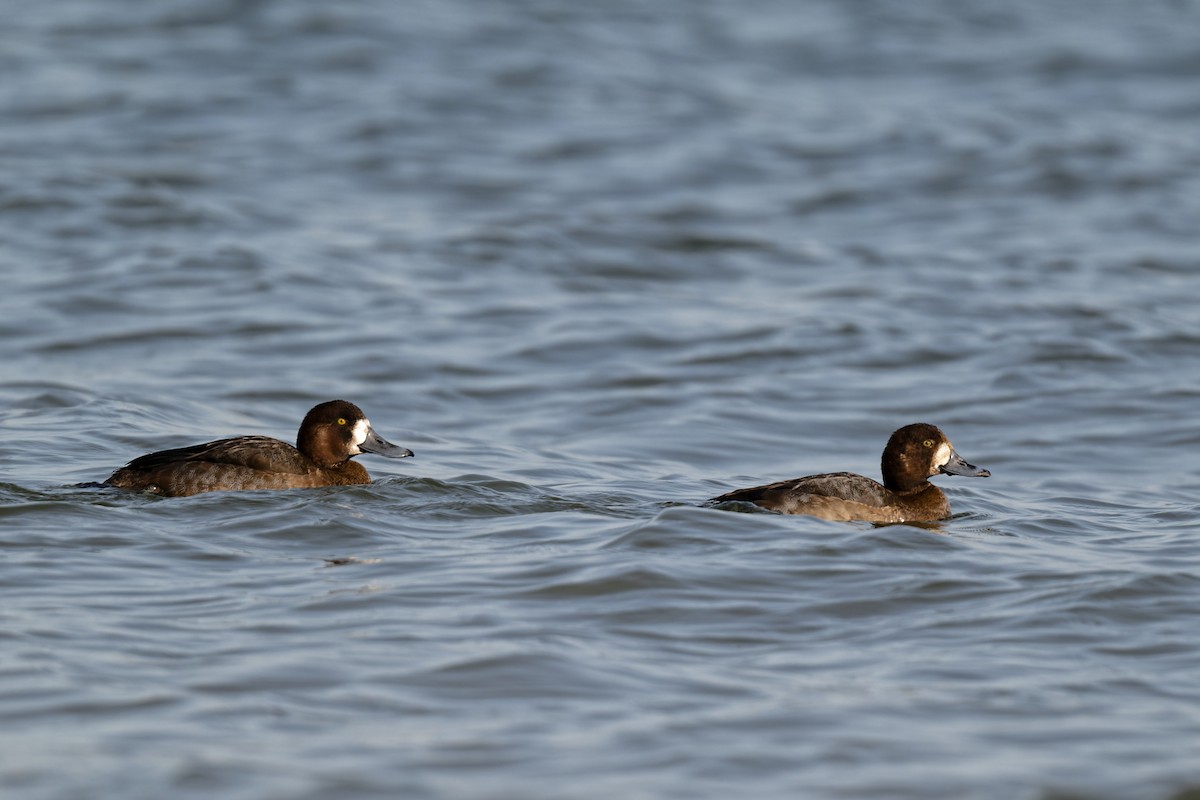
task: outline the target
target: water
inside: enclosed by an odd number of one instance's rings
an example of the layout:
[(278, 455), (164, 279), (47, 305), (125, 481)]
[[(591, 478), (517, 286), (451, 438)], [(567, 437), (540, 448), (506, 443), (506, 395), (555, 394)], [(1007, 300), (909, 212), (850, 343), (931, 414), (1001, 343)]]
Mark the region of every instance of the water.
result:
[[(1200, 317), (1195, 220), (1200, 217), (1200, 7), (1193, 3), (550, 2), (114, 2), (9, 7), (0, 39), (0, 464), (0, 792), (18, 798), (569, 798), (836, 797), (1192, 800), (1200, 791), (1197, 657)], [(290, 438), (309, 406), (337, 396), (360, 403), (382, 435), (417, 452), (415, 460), (361, 459), (377, 481), (359, 488), (160, 499), (83, 487), (139, 453), (247, 432)], [(889, 431), (917, 420), (937, 423), (990, 480), (941, 479), (956, 513), (941, 525), (883, 527), (701, 508), (704, 498), (757, 482), (837, 469), (874, 474)]]

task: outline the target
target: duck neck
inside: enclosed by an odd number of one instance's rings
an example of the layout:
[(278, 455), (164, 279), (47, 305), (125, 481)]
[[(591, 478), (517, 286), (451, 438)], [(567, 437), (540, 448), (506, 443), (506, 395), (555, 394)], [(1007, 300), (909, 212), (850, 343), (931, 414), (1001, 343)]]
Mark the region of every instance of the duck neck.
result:
[(920, 494), (931, 489), (937, 489), (934, 485), (927, 480), (923, 480), (915, 484), (904, 486), (899, 486), (885, 482), (885, 486), (898, 495), (905, 496), (911, 496)]

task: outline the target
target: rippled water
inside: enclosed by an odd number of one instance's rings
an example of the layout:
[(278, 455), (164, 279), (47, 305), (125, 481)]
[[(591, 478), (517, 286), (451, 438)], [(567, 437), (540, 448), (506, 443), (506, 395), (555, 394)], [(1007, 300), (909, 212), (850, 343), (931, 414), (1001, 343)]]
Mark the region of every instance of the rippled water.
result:
[[(1196, 3), (554, 2), (114, 2), (10, 8), (0, 40), (0, 427), (0, 791), (5, 797), (450, 798), (946, 797), (1187, 799), (1200, 793), (1198, 664), (1200, 269), (1200, 7)], [(290, 438), (310, 405), (336, 396), (359, 402), (381, 434), (416, 451), (415, 460), (361, 459), (377, 480), (370, 486), (164, 499), (84, 487), (139, 453), (247, 432)], [(700, 507), (724, 490), (821, 471), (876, 472), (890, 430), (918, 419), (939, 424), (990, 480), (942, 479), (956, 514), (941, 525), (879, 527)]]

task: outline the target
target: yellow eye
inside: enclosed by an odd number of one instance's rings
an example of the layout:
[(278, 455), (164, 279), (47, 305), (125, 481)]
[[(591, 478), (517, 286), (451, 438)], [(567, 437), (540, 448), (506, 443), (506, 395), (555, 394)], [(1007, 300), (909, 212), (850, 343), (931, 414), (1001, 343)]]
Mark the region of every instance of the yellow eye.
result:
[(341, 425), (345, 425), (347, 422), (345, 418), (340, 418), (337, 420), (337, 424)]
[(933, 441), (929, 439), (927, 439), (923, 441), (923, 445), (928, 448), (933, 446)]

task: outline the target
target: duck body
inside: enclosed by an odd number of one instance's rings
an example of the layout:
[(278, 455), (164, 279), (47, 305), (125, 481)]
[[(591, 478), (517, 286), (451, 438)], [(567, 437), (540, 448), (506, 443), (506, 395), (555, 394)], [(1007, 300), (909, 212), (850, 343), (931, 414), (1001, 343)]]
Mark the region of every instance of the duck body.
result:
[(263, 436), (243, 436), (155, 452), (138, 457), (114, 472), (104, 483), (117, 488), (147, 491), (168, 496), (186, 496), (212, 491), (290, 489), (369, 483), (371, 479), (365, 468), (350, 458), (365, 452), (396, 458), (413, 456), (410, 450), (391, 444), (375, 433), (361, 409), (348, 401), (336, 400), (320, 404), (309, 411), (299, 429), (296, 446), (274, 438)]
[(709, 503), (748, 502), (779, 513), (808, 515), (835, 521), (859, 520), (880, 523), (929, 522), (947, 518), (951, 514), (949, 501), (939, 488), (927, 480), (940, 473), (988, 478), (990, 472), (970, 464), (959, 456), (945, 435), (935, 426), (923, 422), (901, 427), (892, 434), (882, 455), (883, 484), (862, 475), (844, 472), (815, 475), (733, 491), (712, 499)]

